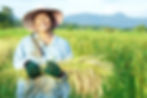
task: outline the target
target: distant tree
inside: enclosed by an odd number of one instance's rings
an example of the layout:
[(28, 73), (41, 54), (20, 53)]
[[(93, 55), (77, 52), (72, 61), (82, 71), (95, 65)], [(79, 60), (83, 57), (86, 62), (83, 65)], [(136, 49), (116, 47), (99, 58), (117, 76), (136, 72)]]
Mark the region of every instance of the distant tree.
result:
[(0, 13), (0, 27), (3, 28), (14, 26), (16, 22), (16, 20), (12, 11), (11, 8), (10, 8), (6, 6), (5, 5), (2, 9), (2, 11)]
[(104, 30), (105, 32), (110, 33), (114, 33), (115, 31), (115, 29), (110, 27), (105, 27)]
[(146, 26), (144, 25), (140, 25), (138, 26), (134, 29), (138, 32), (146, 32), (147, 30)]
[(72, 30), (72, 29), (76, 29), (80, 28), (80, 26), (75, 24), (71, 24), (63, 23), (60, 27), (60, 28), (64, 28)]

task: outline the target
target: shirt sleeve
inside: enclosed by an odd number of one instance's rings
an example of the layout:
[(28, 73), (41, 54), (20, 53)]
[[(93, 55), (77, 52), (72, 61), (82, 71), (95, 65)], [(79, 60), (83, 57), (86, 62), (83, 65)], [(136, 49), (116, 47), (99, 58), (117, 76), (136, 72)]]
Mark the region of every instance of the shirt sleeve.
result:
[(18, 46), (16, 49), (15, 54), (14, 52), (13, 63), (15, 69), (22, 69), (24, 65), (24, 64), (27, 60), (25, 57), (24, 45), (23, 40)]
[(68, 42), (65, 42), (64, 55), (64, 59), (67, 60), (72, 59), (73, 58), (73, 54), (70, 46)]

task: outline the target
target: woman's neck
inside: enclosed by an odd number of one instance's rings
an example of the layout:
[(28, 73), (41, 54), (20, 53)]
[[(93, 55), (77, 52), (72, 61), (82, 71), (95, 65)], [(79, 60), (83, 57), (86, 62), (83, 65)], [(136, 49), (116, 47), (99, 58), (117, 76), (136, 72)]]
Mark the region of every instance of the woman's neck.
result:
[(53, 33), (49, 32), (43, 32), (39, 33), (39, 38), (46, 44), (50, 44), (53, 38)]

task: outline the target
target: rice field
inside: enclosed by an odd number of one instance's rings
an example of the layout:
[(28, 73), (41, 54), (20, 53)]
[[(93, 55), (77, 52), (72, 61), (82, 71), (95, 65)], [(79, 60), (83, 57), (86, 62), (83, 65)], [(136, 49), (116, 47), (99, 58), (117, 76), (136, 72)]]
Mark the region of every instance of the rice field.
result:
[[(65, 69), (69, 75), (72, 89), (71, 93), (70, 98), (147, 98), (147, 33), (142, 33), (135, 31), (127, 31), (117, 30), (113, 32), (108, 32), (105, 30), (80, 29), (76, 30), (64, 29), (59, 29), (55, 31), (58, 35), (63, 37), (68, 40), (71, 45), (75, 58), (71, 61), (67, 63), (68, 66), (63, 66), (63, 69)], [(15, 94), (16, 82), (18, 76), (13, 67), (12, 62), (13, 54), (14, 50), (20, 39), (29, 33), (25, 29), (21, 28), (12, 28), (8, 29), (1, 29), (0, 32), (0, 98), (15, 98)], [(90, 62), (95, 62), (96, 67), (91, 64)], [(82, 62), (79, 61), (82, 60)]]

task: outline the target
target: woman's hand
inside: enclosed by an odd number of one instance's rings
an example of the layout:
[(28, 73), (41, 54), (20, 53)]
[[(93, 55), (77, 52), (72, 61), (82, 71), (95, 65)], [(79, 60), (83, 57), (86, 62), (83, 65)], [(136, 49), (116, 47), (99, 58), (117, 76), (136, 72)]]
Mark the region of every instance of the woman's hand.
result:
[(36, 78), (41, 75), (41, 70), (40, 66), (36, 63), (30, 60), (28, 60), (25, 64), (25, 68), (28, 76), (33, 79)]
[(64, 76), (65, 76), (65, 75), (64, 71), (60, 68), (58, 64), (52, 61), (48, 61), (45, 69), (45, 72), (50, 75), (54, 77), (60, 78)]

